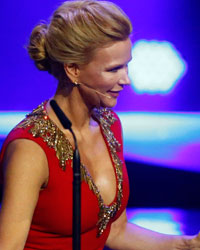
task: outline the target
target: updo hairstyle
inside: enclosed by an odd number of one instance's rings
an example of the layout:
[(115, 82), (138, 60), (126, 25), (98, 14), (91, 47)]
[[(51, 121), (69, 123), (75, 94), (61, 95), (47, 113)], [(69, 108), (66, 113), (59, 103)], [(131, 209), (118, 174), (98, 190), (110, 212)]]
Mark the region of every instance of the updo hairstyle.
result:
[(95, 49), (103, 47), (114, 41), (121, 41), (126, 39), (130, 36), (132, 29), (131, 22), (123, 11), (113, 3), (106, 1), (84, 0), (71, 0), (63, 3), (54, 13), (49, 24), (41, 23), (34, 28), (31, 34), (28, 46), (28, 50), (30, 57), (34, 60), (36, 65), (39, 70), (47, 71), (59, 80), (59, 82), (63, 81), (64, 79), (69, 81), (66, 76), (63, 65), (66, 64), (75, 64), (80, 65), (89, 63), (92, 58)]

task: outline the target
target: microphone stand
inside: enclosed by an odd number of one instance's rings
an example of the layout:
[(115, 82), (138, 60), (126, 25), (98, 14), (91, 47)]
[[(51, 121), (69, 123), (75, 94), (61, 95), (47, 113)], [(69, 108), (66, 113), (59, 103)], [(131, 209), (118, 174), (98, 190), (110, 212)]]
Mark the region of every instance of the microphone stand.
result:
[(81, 248), (80, 240), (81, 230), (81, 182), (80, 161), (80, 155), (78, 149), (76, 137), (71, 127), (72, 125), (71, 121), (69, 120), (61, 109), (58, 105), (55, 100), (51, 100), (50, 103), (51, 106), (64, 128), (69, 130), (72, 134), (74, 141), (75, 145), (75, 149), (73, 153), (73, 226), (72, 224), (73, 230), (73, 250), (80, 250)]

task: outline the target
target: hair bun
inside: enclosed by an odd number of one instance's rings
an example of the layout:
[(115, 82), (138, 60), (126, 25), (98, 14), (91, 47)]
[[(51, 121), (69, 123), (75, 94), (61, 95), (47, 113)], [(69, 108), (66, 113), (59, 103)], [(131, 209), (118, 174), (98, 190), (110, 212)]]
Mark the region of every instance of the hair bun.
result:
[(33, 59), (38, 69), (46, 71), (50, 71), (50, 67), (48, 55), (46, 51), (45, 45), (46, 37), (47, 30), (48, 28), (46, 24), (38, 24), (33, 30), (31, 34), (29, 43), (27, 47), (29, 55), (30, 55), (31, 59)]

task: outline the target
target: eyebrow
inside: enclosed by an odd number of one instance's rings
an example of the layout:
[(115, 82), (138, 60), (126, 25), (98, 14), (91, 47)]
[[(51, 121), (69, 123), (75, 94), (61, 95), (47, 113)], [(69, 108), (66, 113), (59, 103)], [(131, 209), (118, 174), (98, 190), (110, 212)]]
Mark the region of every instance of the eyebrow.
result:
[(106, 67), (106, 71), (115, 70), (117, 70), (123, 67), (123, 66), (128, 64), (132, 59), (132, 56), (125, 64), (115, 65), (111, 66), (107, 68)]

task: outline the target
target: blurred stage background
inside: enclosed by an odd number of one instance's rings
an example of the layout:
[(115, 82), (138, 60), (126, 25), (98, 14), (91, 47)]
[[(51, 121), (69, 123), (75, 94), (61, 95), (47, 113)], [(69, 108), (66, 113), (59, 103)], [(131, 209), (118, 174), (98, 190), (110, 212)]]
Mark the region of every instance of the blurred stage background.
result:
[[(130, 180), (131, 193), (129, 203), (128, 215), (130, 220), (140, 225), (162, 232), (180, 234), (185, 233), (192, 234), (197, 233), (200, 227), (200, 107), (200, 88), (199, 84), (200, 54), (200, 2), (196, 0), (112, 0), (117, 4), (127, 13), (133, 23), (133, 60), (129, 66), (129, 71), (132, 81), (132, 85), (124, 90), (115, 109), (121, 118), (124, 135), (124, 149)], [(55, 0), (13, 1), (2, 0), (0, 11), (0, 35), (1, 57), (0, 64), (1, 78), (0, 91), (1, 95), (0, 102), (0, 133), (1, 145), (8, 131), (19, 121), (23, 118), (25, 114), (46, 99), (52, 96), (56, 87), (56, 80), (45, 72), (39, 72), (29, 58), (25, 48), (32, 28), (41, 20), (47, 20), (54, 10), (62, 1)]]

